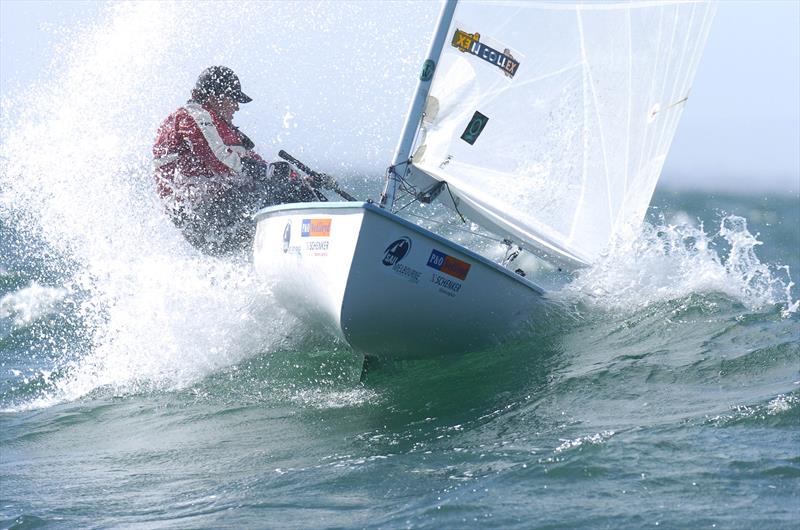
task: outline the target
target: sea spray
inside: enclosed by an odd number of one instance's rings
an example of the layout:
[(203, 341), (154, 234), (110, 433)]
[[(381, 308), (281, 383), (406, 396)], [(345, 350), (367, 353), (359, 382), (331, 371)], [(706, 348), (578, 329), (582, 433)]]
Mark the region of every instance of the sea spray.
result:
[[(204, 257), (188, 245), (163, 213), (152, 183), (150, 151), (156, 128), (167, 114), (185, 102), (198, 73), (211, 64), (225, 64), (235, 69), (255, 101), (241, 109), (236, 122), (257, 141), (259, 151), (270, 159), (279, 148), (312, 153), (314, 163), (374, 172), (373, 192), (379, 190), (384, 161), (388, 160), (428, 37), (419, 39), (390, 20), (417, 21), (414, 27), (428, 28), (438, 8), (407, 10), (407, 3), (337, 5), (314, 2), (240, 2), (234, 7), (225, 2), (109, 2), (101, 7), (96, 21), (56, 30), (59, 37), (47, 67), (36, 83), (2, 94), (2, 152), (0, 158), (0, 226), (13, 228), (17, 254), (39, 271), (50, 270), (41, 280), (47, 294), (16, 290), (4, 294), (5, 320), (20, 318), (20, 330), (54, 306), (48, 294), (64, 293), (83, 330), (60, 348), (56, 361), (35, 370), (42, 392), (26, 406), (37, 407), (77, 399), (102, 387), (120, 393), (185, 387), (243, 359), (299, 341), (309, 330), (293, 333), (296, 322), (273, 303), (270, 286), (255, 281), (247, 257), (225, 260)], [(35, 300), (18, 306), (29, 293)], [(314, 55), (317, 61), (297, 61)]]
[(68, 294), (68, 289), (62, 288), (47, 287), (34, 282), (26, 287), (17, 291), (0, 296), (0, 322), (9, 318), (15, 327), (21, 327), (29, 324), (42, 316), (50, 313)]
[(644, 222), (638, 235), (627, 238), (617, 238), (616, 242), (593, 267), (579, 272), (557, 297), (563, 300), (579, 300), (594, 307), (624, 312), (635, 311), (657, 303), (680, 299), (696, 293), (720, 293), (745, 306), (748, 310), (759, 311), (769, 306), (780, 305), (784, 317), (797, 311), (798, 301), (793, 298), (793, 285), (788, 266), (766, 264), (760, 261), (755, 249), (762, 242), (748, 231), (746, 219), (735, 215), (726, 215), (720, 221), (717, 233), (707, 233), (702, 223), (697, 226), (688, 219), (678, 224)]

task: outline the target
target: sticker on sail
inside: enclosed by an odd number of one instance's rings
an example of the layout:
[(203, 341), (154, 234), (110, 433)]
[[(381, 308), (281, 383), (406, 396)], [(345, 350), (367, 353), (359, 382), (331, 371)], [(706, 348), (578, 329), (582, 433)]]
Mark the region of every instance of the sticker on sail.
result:
[(471, 265), (459, 259), (441, 252), (433, 248), (426, 265), (443, 273), (464, 281), (470, 269)]
[(481, 36), (479, 32), (469, 33), (457, 28), (451, 41), (451, 45), (464, 53), (469, 53), (497, 67), (509, 78), (513, 78), (517, 71), (520, 65), (519, 60), (515, 59), (509, 48), (505, 47), (503, 51), (501, 52), (480, 41)]
[(418, 283), (422, 273), (418, 270), (404, 264), (400, 263), (409, 252), (412, 245), (411, 239), (407, 237), (401, 237), (388, 245), (385, 250), (381, 261), (384, 266), (390, 267), (389, 271), (394, 275), (399, 276), (412, 283)]
[(301, 237), (330, 237), (330, 232), (332, 219), (328, 218), (324, 218), (320, 219), (303, 219), (301, 225)]
[[(472, 145), (473, 145), (487, 124), (489, 118), (476, 110), (474, 114), (461, 137), (461, 139)], [(449, 157), (447, 161), (449, 162)]]
[(423, 65), (422, 71), (420, 77), (420, 81), (425, 82), (429, 81), (432, 79), (435, 69), (436, 63), (432, 60), (428, 58)]

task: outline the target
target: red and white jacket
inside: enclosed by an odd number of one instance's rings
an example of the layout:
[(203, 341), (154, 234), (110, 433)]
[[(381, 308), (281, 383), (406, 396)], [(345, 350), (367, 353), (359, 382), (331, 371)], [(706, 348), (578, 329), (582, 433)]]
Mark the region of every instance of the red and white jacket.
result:
[(160, 196), (173, 209), (188, 209), (233, 187), (243, 187), (253, 185), (252, 177), (242, 172), (242, 158), (247, 157), (262, 161), (261, 157), (243, 145), (250, 142), (234, 127), (223, 120), (207, 107), (191, 101), (169, 116), (159, 128), (153, 150), (156, 182)]

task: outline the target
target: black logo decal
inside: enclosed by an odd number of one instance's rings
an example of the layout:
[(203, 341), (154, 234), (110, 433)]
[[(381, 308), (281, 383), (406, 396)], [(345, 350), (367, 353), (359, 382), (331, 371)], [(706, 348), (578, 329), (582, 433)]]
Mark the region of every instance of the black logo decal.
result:
[(283, 253), (287, 253), (290, 245), (291, 235), (291, 220), (286, 225), (283, 234)]
[(386, 248), (382, 262), (386, 266), (393, 266), (405, 257), (411, 247), (411, 241), (408, 237), (403, 237), (393, 242)]
[(435, 69), (435, 63), (432, 59), (427, 59), (423, 65), (423, 66), (420, 78), (421, 81), (426, 82), (430, 80), (433, 76)]
[(474, 143), (485, 127), (489, 118), (477, 111), (476, 111), (470, 121), (461, 137), (465, 141), (471, 145), (474, 145)]

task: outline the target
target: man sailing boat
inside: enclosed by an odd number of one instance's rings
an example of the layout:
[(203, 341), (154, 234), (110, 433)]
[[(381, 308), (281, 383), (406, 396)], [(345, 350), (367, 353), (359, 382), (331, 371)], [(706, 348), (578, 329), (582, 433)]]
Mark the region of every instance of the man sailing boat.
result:
[(198, 79), (188, 102), (167, 117), (158, 130), (153, 150), (156, 185), (168, 215), (191, 244), (209, 254), (223, 254), (246, 248), (251, 244), (255, 227), (251, 217), (260, 208), (281, 203), (315, 201), (318, 197), (311, 185), (313, 181), (303, 178), (285, 162), (268, 163), (254, 151), (255, 144), (231, 122), (240, 105), (253, 100), (242, 91), (240, 79), (231, 69), (223, 66), (212, 66), (203, 71)]

